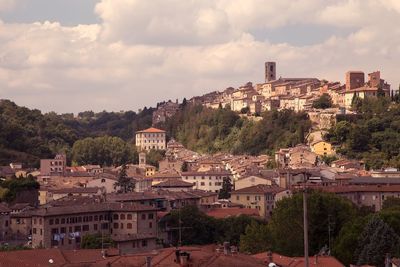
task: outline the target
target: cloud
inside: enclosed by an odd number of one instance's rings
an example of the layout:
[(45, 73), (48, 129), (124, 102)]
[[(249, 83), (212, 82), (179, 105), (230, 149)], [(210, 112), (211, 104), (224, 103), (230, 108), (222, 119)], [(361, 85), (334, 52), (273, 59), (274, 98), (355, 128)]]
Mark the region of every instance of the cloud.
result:
[[(89, 109), (97, 110), (128, 110), (153, 105), (158, 101), (194, 96), (213, 90), (221, 90), (229, 86), (238, 86), (248, 81), (263, 82), (263, 63), (267, 60), (276, 60), (278, 65), (278, 76), (309, 76), (343, 81), (345, 70), (358, 69), (368, 72), (380, 69), (383, 76), (397, 88), (399, 81), (397, 70), (400, 57), (400, 30), (392, 26), (399, 24), (399, 7), (396, 1), (319, 1), (315, 0), (303, 1), (220, 0), (216, 1), (168, 1), (102, 0), (96, 7), (95, 12), (100, 16), (102, 23), (67, 27), (55, 22), (40, 22), (29, 24), (13, 24), (0, 22), (0, 98), (10, 98), (21, 104), (49, 111), (76, 112)], [(255, 29), (284, 28), (297, 23), (308, 25), (329, 25), (340, 28), (350, 25), (354, 28), (348, 36), (333, 36), (322, 42), (304, 46), (297, 46), (287, 43), (273, 43), (255, 38), (251, 33)]]

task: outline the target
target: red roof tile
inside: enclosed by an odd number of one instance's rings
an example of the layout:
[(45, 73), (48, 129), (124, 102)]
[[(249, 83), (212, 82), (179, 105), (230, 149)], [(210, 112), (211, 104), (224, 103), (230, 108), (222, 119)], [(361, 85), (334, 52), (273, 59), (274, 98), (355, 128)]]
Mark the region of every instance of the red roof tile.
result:
[(138, 131), (135, 133), (165, 133), (165, 131), (163, 130), (152, 127), (144, 130)]

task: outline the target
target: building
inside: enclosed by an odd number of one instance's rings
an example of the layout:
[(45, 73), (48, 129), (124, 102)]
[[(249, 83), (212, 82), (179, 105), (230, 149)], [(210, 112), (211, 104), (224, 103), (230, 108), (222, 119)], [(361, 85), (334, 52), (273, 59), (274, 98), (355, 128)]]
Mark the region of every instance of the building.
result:
[(350, 71), (346, 72), (346, 91), (362, 87), (365, 83), (365, 77), (364, 72), (360, 71)]
[(9, 236), (10, 232), (10, 217), (11, 211), (5, 204), (1, 203), (0, 204), (0, 240), (3, 240)]
[(321, 141), (318, 141), (311, 143), (310, 148), (311, 146), (311, 151), (320, 156), (330, 156), (335, 154), (335, 152), (331, 144), (325, 141), (319, 140)]
[(137, 251), (150, 250), (156, 248), (156, 215), (157, 209), (153, 207), (138, 204), (116, 203), (94, 203), (84, 205), (74, 206), (52, 207), (42, 208), (32, 213), (32, 247), (38, 247), (51, 248), (56, 247), (64, 249), (73, 249), (80, 248), (82, 237), (88, 234), (102, 234), (109, 235), (116, 243), (121, 253), (124, 254)]
[(233, 183), (233, 178), (231, 173), (227, 171), (223, 170), (212, 170), (204, 172), (182, 172), (182, 180), (186, 182), (194, 184), (194, 189), (198, 189), (206, 191), (214, 192), (218, 192), (222, 187), (223, 180), (229, 178)]
[(158, 189), (162, 189), (172, 191), (187, 191), (192, 189), (193, 188), (193, 184), (191, 183), (189, 183), (179, 179), (169, 179), (171, 180), (164, 181), (156, 184), (151, 187), (157, 190)]
[(139, 149), (140, 150), (145, 151), (149, 151), (153, 149), (158, 150), (165, 150), (166, 148), (166, 132), (163, 130), (151, 127), (151, 128), (136, 132), (136, 145)]
[(41, 188), (39, 191), (39, 202), (41, 205), (69, 196), (87, 196), (100, 195), (104, 192), (104, 188), (94, 187), (75, 187), (73, 188), (67, 188), (55, 189)]
[(231, 192), (231, 202), (243, 205), (245, 207), (259, 210), (259, 215), (264, 218), (270, 218), (273, 210), (275, 206), (275, 202), (285, 197), (290, 196), (290, 191), (283, 188), (277, 186), (261, 185), (257, 185), (249, 187), (236, 190)]
[(374, 211), (379, 211), (382, 209), (383, 203), (387, 198), (391, 197), (400, 198), (400, 185), (395, 184), (387, 185), (379, 185), (365, 184), (363, 185), (349, 185), (341, 186), (321, 187), (317, 187), (317, 189), (333, 193), (347, 198), (351, 201), (358, 206), (365, 206), (370, 207)]
[(276, 62), (265, 62), (265, 82), (269, 82), (275, 80), (276, 80)]
[(54, 159), (41, 159), (40, 162), (40, 175), (43, 176), (54, 176), (52, 175), (58, 176), (62, 176), (65, 174), (66, 168), (66, 155), (64, 154), (57, 154)]
[(255, 176), (251, 175), (246, 177), (240, 178), (237, 180), (235, 182), (234, 186), (235, 190), (239, 190), (240, 189), (249, 187), (261, 184), (262, 185), (267, 185), (271, 186), (273, 184), (273, 180), (268, 178), (266, 178), (259, 176)]

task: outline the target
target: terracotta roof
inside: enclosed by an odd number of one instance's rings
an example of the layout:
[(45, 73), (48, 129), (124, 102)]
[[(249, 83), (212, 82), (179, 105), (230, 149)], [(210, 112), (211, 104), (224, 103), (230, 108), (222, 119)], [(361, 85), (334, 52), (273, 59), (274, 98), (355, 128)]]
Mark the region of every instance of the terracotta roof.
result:
[(231, 172), (224, 170), (209, 170), (211, 171), (199, 172), (184, 172), (180, 175), (185, 176), (197, 176), (214, 175), (232, 175)]
[[(262, 260), (267, 263), (273, 262), (279, 266), (284, 267), (305, 267), (305, 259), (302, 257), (289, 257), (281, 255), (276, 253), (272, 253), (272, 260), (271, 262), (267, 255), (267, 252), (256, 254), (252, 257)], [(338, 261), (335, 257), (329, 256), (321, 256), (315, 257), (309, 257), (309, 267), (344, 267), (344, 265)]]
[(184, 181), (180, 179), (169, 179), (165, 181), (164, 181), (152, 186), (152, 187), (161, 188), (181, 187), (186, 187), (190, 188), (193, 187), (194, 184), (193, 183), (189, 183)]
[(165, 133), (165, 131), (163, 130), (152, 127), (144, 130), (138, 131), (135, 133)]
[(151, 200), (160, 199), (164, 199), (166, 198), (159, 194), (161, 193), (150, 191), (147, 191), (143, 192), (137, 192), (123, 193), (119, 194), (115, 193), (107, 194), (107, 200), (120, 202), (123, 201), (132, 201)]
[(47, 190), (50, 192), (54, 194), (73, 194), (92, 193), (94, 194), (98, 192), (98, 191), (102, 189), (98, 187), (76, 187), (72, 188), (67, 188), (57, 189), (53, 189)]
[(235, 216), (245, 215), (250, 216), (259, 216), (259, 214), (258, 210), (249, 208), (239, 208), (233, 207), (235, 208), (217, 208), (210, 210), (206, 212), (207, 215), (218, 219), (230, 217)]
[(254, 194), (275, 193), (285, 191), (285, 189), (277, 186), (263, 185), (259, 184), (261, 185), (257, 185), (239, 189), (239, 190), (232, 191), (232, 194), (249, 194), (247, 193)]

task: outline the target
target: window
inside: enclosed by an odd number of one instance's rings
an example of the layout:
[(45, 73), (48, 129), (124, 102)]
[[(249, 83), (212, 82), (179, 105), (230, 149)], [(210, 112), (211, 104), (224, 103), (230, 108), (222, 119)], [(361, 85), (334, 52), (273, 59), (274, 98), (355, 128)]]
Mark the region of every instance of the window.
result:
[(103, 178), (102, 180), (101, 178), (101, 183), (105, 183), (106, 180)]
[(96, 224), (94, 224), (93, 227), (96, 232), (98, 229), (98, 225)]
[(36, 228), (33, 228), (32, 231), (33, 234), (36, 234), (37, 230), (36, 232)]
[(146, 218), (146, 214), (142, 214), (141, 216), (142, 220), (145, 220)]
[(118, 214), (114, 214), (113, 217), (114, 220), (118, 220), (119, 216), (118, 218)]
[(80, 232), (81, 230), (81, 226), (75, 226), (74, 228), (74, 232)]
[(132, 223), (127, 223), (127, 229), (132, 229)]
[(82, 230), (85, 231), (89, 231), (89, 225), (83, 225)]
[(142, 240), (142, 247), (147, 247), (147, 240)]
[(61, 220), (61, 224), (65, 224), (65, 218), (62, 218)]
[(55, 220), (55, 224), (59, 224), (59, 218), (56, 218)]
[(120, 214), (120, 218), (121, 220), (125, 220), (125, 214)]
[(118, 223), (114, 223), (113, 226), (113, 228), (118, 229), (118, 225), (119, 227)]
[(135, 248), (136, 248), (136, 241), (133, 241), (132, 243), (132, 247)]
[(121, 229), (125, 228), (123, 227), (123, 223), (120, 224), (120, 229)]
[(148, 219), (153, 219), (154, 218), (154, 214), (153, 213), (149, 213), (148, 215)]
[(33, 220), (34, 225), (35, 224), (37, 224), (37, 219), (35, 217)]
[(200, 183), (201, 186), (205, 186), (205, 183), (203, 182)]
[(98, 219), (98, 215), (95, 215), (94, 217), (94, 221), (98, 221), (99, 217)]
[(250, 200), (250, 196), (248, 196), (245, 198), (249, 201)]
[(60, 229), (60, 233), (66, 233), (66, 227), (61, 227)]
[(149, 228), (152, 228), (152, 222), (149, 222)]
[(54, 223), (54, 219), (50, 219), (49, 222), (50, 225), (53, 225)]
[(43, 231), (44, 230), (40, 229), (40, 235), (43, 235)]
[(128, 220), (132, 220), (132, 214), (128, 214), (127, 217)]

